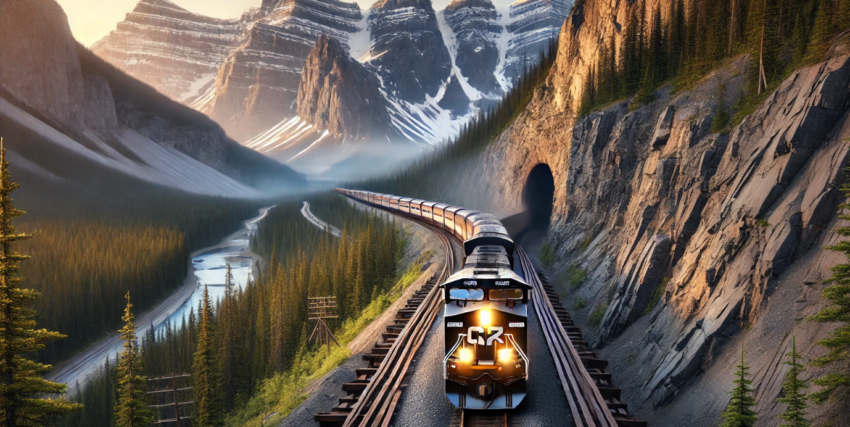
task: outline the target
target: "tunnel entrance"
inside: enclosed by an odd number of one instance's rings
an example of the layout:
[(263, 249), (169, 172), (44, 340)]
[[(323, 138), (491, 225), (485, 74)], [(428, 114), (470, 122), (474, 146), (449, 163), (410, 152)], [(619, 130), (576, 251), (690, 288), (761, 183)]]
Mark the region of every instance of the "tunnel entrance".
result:
[(553, 209), (554, 194), (555, 190), (554, 178), (550, 167), (546, 164), (538, 164), (530, 171), (525, 184), (522, 197), (523, 203), (529, 215), (530, 225), (531, 228), (544, 229), (548, 228)]

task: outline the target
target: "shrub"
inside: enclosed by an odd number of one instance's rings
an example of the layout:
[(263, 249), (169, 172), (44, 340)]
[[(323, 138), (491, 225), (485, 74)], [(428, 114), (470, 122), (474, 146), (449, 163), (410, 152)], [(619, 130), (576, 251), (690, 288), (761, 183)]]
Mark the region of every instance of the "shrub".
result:
[(603, 305), (597, 305), (594, 309), (590, 316), (590, 325), (595, 327), (600, 325), (604, 316), (606, 311), (609, 305), (605, 304)]
[(585, 280), (587, 271), (581, 267), (579, 263), (571, 263), (567, 268), (564, 274), (564, 278), (565, 282), (569, 284), (573, 288), (577, 288), (581, 286)]
[(579, 310), (584, 308), (587, 307), (587, 301), (582, 298), (580, 296), (575, 299), (574, 304), (573, 306), (575, 310)]

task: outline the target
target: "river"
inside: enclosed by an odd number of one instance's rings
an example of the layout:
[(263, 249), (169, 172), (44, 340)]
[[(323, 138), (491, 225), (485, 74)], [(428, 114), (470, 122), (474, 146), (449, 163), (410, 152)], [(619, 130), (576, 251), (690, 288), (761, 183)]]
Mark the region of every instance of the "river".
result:
[[(181, 325), (183, 317), (187, 316), (191, 307), (197, 308), (199, 302), (203, 297), (204, 284), (208, 288), (213, 301), (224, 297), (226, 264), (230, 263), (234, 280), (233, 285), (242, 288), (255, 276), (259, 257), (251, 252), (250, 241), (258, 228), (259, 222), (267, 216), (271, 206), (260, 209), (257, 216), (245, 221), (240, 229), (227, 237), (219, 244), (198, 250), (191, 254), (191, 265), (184, 284), (158, 305), (144, 313), (136, 316), (137, 336), (142, 337), (152, 326), (158, 329), (163, 328), (168, 320), (174, 325)], [(68, 384), (68, 395), (76, 394), (79, 386), (84, 386), (89, 377), (102, 367), (107, 358), (112, 358), (124, 348), (119, 334), (115, 333), (90, 346), (70, 359), (56, 366), (54, 370), (44, 376), (48, 380)]]

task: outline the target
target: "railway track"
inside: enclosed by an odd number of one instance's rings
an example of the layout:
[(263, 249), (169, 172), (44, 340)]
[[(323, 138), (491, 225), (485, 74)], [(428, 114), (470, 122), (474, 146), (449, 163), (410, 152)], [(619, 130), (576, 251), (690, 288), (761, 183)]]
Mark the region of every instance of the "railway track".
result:
[(508, 411), (495, 411), (495, 413), (486, 413), (478, 411), (470, 411), (462, 409), (456, 409), (452, 415), (452, 419), (450, 427), (495, 427), (502, 426), (507, 427), (511, 426)]
[(515, 250), (515, 256), (521, 263), (528, 283), (533, 286), (534, 293), (533, 302), (551, 353), (576, 426), (601, 427), (646, 427), (648, 422), (630, 417), (626, 404), (620, 401), (620, 389), (613, 386), (611, 374), (605, 372), (607, 361), (599, 359), (583, 339), (581, 329), (574, 325), (566, 309), (562, 306), (556, 293), (546, 277), (538, 274), (527, 255), (519, 245)]
[(449, 237), (441, 230), (429, 226), (438, 235), (446, 250), (446, 257), (443, 270), (437, 277), (433, 277), (407, 301), (405, 307), (398, 310), (394, 324), (388, 326), (380, 341), (375, 344), (371, 353), (362, 356), (370, 363), (367, 368), (357, 369), (357, 381), (342, 385), (347, 396), (339, 399), (339, 403), (331, 412), (319, 413), (314, 418), (322, 427), (339, 426), (388, 426), (400, 399), (405, 378), (418, 350), (426, 338), (428, 330), (439, 312), (441, 299), (438, 283), (445, 281), (454, 271), (454, 251)]

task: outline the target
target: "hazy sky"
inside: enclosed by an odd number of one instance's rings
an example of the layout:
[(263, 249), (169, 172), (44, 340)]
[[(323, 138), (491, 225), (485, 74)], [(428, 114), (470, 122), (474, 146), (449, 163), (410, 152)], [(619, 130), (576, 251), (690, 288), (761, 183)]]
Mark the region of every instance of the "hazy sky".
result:
[[(125, 15), (133, 9), (140, 0), (56, 0), (64, 9), (69, 18), (71, 28), (76, 38), (85, 45), (89, 46), (116, 28), (117, 23), (124, 19)], [(236, 18), (251, 7), (258, 7), (263, 0), (171, 0), (176, 4), (191, 11), (218, 18)], [(437, 10), (444, 8), (451, 0), (431, 0)], [(364, 9), (368, 8), (375, 0), (355, 0)], [(497, 7), (510, 4), (512, 0), (493, 0)]]

